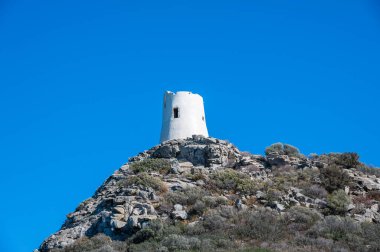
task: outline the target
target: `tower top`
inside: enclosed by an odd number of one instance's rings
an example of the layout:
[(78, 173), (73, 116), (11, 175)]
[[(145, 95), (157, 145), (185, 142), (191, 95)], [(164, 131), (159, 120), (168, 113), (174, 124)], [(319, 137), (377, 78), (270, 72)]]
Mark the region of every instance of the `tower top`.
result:
[(202, 96), (188, 91), (179, 91), (175, 93), (167, 90), (164, 94), (162, 125), (160, 142), (162, 142), (173, 139), (181, 139), (189, 137), (193, 135), (202, 135), (208, 138), (203, 100)]

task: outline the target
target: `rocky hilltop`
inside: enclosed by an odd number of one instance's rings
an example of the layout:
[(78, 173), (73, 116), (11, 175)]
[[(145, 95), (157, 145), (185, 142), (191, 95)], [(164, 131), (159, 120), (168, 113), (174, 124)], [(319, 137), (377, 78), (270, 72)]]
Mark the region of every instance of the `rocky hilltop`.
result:
[(184, 140), (171, 140), (147, 150), (132, 158), (105, 181), (90, 198), (81, 203), (67, 218), (59, 231), (49, 237), (41, 244), (39, 251), (235, 251), (380, 251), (380, 185), (379, 170), (360, 163), (356, 153), (329, 154), (305, 156), (291, 145), (277, 143), (267, 148), (265, 156), (242, 152), (229, 142), (213, 138), (194, 136)]

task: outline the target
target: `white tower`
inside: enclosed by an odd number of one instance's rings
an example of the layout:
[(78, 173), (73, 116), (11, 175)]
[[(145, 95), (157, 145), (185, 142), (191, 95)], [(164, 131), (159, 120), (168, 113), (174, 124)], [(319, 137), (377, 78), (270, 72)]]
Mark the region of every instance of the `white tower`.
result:
[(193, 135), (202, 135), (208, 138), (208, 133), (206, 125), (203, 99), (200, 95), (185, 91), (180, 91), (176, 93), (166, 91), (164, 95), (163, 112), (162, 126), (161, 133), (160, 142), (173, 139), (181, 139), (189, 137)]

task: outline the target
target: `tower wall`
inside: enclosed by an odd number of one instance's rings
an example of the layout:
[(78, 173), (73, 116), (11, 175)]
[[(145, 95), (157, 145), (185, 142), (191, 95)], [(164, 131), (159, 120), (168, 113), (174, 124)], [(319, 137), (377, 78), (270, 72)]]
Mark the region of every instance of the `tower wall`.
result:
[(204, 109), (203, 99), (200, 95), (185, 91), (182, 91), (175, 93), (167, 91), (164, 95), (163, 112), (161, 135), (160, 142), (173, 139), (181, 139), (189, 137), (193, 135), (202, 135), (208, 137), (208, 134)]

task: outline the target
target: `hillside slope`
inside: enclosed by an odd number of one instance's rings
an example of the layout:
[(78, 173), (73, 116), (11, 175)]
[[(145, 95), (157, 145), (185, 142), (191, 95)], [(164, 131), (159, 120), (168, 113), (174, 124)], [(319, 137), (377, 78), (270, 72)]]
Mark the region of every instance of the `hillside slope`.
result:
[(360, 163), (355, 153), (332, 154), (306, 157), (291, 145), (275, 144), (266, 149), (266, 156), (255, 155), (239, 151), (234, 145), (218, 139), (194, 136), (185, 140), (173, 140), (165, 142), (132, 158), (104, 182), (92, 197), (81, 203), (67, 218), (59, 231), (49, 237), (41, 244), (39, 251), (237, 251), (380, 251), (380, 185), (379, 170)]

